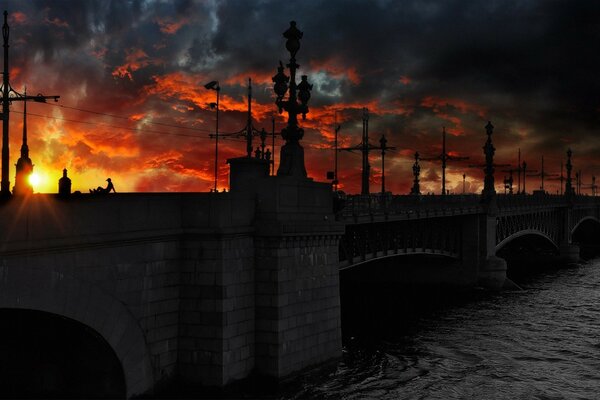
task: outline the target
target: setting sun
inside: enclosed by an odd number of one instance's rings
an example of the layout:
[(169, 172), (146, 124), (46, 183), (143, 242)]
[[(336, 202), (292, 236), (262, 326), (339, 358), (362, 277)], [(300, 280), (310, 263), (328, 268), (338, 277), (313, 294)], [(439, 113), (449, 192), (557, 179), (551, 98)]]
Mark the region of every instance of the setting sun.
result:
[(42, 183), (42, 179), (40, 174), (33, 172), (29, 177), (29, 182), (34, 188)]

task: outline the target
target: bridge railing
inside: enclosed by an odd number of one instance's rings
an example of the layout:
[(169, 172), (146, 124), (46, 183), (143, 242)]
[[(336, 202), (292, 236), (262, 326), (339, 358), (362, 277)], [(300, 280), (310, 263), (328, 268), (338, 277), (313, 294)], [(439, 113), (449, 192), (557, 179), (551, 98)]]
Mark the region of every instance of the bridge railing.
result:
[(448, 195), (444, 196), (434, 195), (415, 196), (409, 195), (392, 195), (388, 193), (384, 195), (379, 194), (365, 195), (346, 195), (342, 201), (343, 207), (338, 214), (340, 218), (345, 219), (369, 216), (400, 215), (408, 215), (417, 213), (434, 214), (438, 212), (446, 212), (471, 213), (479, 211), (480, 206), (479, 201), (480, 197), (477, 195)]
[[(345, 219), (364, 217), (412, 215), (419, 214), (428, 215), (440, 213), (457, 213), (461, 214), (478, 212), (482, 211), (480, 202), (482, 197), (478, 194), (456, 195), (424, 195), (420, 196), (406, 195), (393, 195), (387, 192), (386, 194), (356, 195), (344, 195), (338, 198), (339, 209), (338, 218)], [(554, 207), (563, 207), (568, 205), (566, 196), (545, 194), (523, 195), (508, 195), (498, 194), (497, 199), (497, 205), (501, 212), (511, 212), (517, 210), (527, 210)], [(600, 197), (584, 196), (574, 196), (573, 203), (575, 207), (594, 205), (600, 205)]]
[(497, 195), (497, 204), (500, 209), (523, 208), (545, 206), (566, 206), (567, 202), (564, 196), (558, 195), (549, 195), (543, 194), (539, 195)]

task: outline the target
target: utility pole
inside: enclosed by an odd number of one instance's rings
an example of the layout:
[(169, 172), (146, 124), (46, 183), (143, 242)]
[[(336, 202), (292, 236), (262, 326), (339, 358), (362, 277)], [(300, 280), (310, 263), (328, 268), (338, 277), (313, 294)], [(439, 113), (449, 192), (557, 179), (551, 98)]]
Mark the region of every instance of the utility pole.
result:
[(517, 172), (519, 176), (519, 182), (517, 192), (518, 194), (520, 190), (520, 174), (521, 168), (520, 166), (514, 169), (512, 168), (506, 170), (502, 170), (502, 172), (508, 172), (510, 176), (504, 178), (505, 193), (506, 195), (506, 189), (508, 189), (508, 194), (513, 194), (513, 186), (514, 182), (513, 173)]
[[(212, 138), (225, 138), (229, 137), (246, 138), (246, 151), (248, 159), (252, 157), (253, 147), (253, 137), (258, 135), (261, 139), (261, 147), (262, 149), (260, 158), (265, 159), (265, 147), (266, 133), (265, 129), (259, 130), (253, 126), (252, 119), (252, 110), (251, 106), (252, 98), (252, 89), (251, 78), (248, 78), (247, 115), (247, 119), (246, 126), (239, 131), (230, 133), (218, 133), (218, 137), (212, 134), (208, 135)], [(274, 165), (274, 155), (275, 151), (274, 147), (275, 137), (275, 121), (273, 116), (272, 119), (272, 141), (273, 151), (272, 156)]]
[(386, 150), (392, 150), (396, 148), (387, 146), (387, 140), (383, 134), (379, 141), (380, 143), (381, 154), (382, 160), (382, 171), (381, 190), (381, 194), (384, 195), (386, 191), (385, 188), (385, 154)]
[(518, 151), (517, 174), (518, 172), (518, 183), (517, 194), (520, 194), (521, 192), (521, 150), (519, 147)]
[(368, 138), (368, 130), (369, 114), (367, 108), (363, 108), (363, 119), (362, 146), (362, 167), (361, 194), (369, 194), (369, 179), (370, 175), (369, 152), (370, 148)]
[(2, 166), (0, 188), (0, 197), (6, 198), (11, 196), (10, 188), (9, 173), (9, 108), (11, 102), (18, 101), (24, 101), (31, 100), (44, 103), (48, 98), (58, 102), (59, 96), (45, 96), (41, 94), (30, 96), (16, 92), (10, 85), (9, 80), (9, 39), (10, 29), (8, 23), (8, 12), (4, 10), (4, 23), (2, 27), (4, 54), (4, 63), (2, 89), (2, 118), (3, 122), (2, 141)]
[(272, 175), (275, 175), (275, 153), (276, 155), (275, 148), (275, 118), (273, 114), (272, 117), (272, 158), (271, 162), (272, 166), (271, 171), (272, 169)]
[(443, 127), (442, 138), (442, 153), (438, 156), (427, 158), (422, 158), (421, 160), (429, 161), (436, 160), (440, 160), (442, 165), (442, 195), (446, 195), (446, 169), (448, 161), (457, 161), (468, 160), (470, 157), (464, 157), (452, 156), (447, 153), (446, 148), (446, 132), (445, 127)]
[(339, 180), (338, 179), (338, 133), (342, 126), (337, 124), (337, 109), (334, 113), (334, 178), (333, 183), (334, 189), (337, 193)]
[[(343, 148), (338, 148), (338, 151), (346, 151), (350, 152), (359, 151), (362, 153), (362, 171), (361, 190), (361, 194), (366, 195), (370, 194), (369, 183), (370, 172), (369, 155), (370, 150), (375, 150), (382, 149), (381, 146), (374, 146), (369, 143), (369, 139), (368, 124), (369, 116), (367, 108), (363, 108), (363, 123), (362, 142), (354, 146)], [(386, 147), (386, 149), (395, 149), (395, 147)], [(382, 177), (384, 173), (382, 170)]]

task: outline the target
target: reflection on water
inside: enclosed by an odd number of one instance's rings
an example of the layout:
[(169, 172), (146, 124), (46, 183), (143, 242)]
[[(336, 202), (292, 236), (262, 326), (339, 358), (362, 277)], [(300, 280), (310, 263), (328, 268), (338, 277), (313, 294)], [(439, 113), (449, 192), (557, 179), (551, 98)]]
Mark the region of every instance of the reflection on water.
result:
[(600, 390), (600, 259), (574, 266), (548, 271), (531, 276), (518, 276), (523, 291), (458, 293), (435, 291), (424, 295), (422, 290), (400, 290), (396, 287), (376, 288), (361, 287), (358, 296), (354, 287), (342, 293), (344, 338), (344, 354), (340, 363), (331, 369), (298, 377), (284, 388), (283, 398), (344, 398), (349, 399), (376, 398), (391, 399), (536, 398), (543, 399), (566, 398), (597, 398)]

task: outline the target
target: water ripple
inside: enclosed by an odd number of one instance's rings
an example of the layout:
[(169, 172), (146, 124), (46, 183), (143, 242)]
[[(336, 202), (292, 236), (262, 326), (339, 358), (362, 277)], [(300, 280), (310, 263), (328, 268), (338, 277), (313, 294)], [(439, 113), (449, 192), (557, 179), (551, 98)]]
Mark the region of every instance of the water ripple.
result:
[(597, 398), (600, 389), (600, 259), (578, 266), (538, 276), (523, 284), (524, 291), (487, 295), (453, 306), (430, 310), (410, 321), (410, 326), (403, 325), (402, 329), (388, 328), (389, 337), (363, 340), (353, 339), (346, 340), (343, 360), (332, 374), (315, 376), (309, 374), (299, 379), (303, 382), (300, 389), (295, 386), (283, 398), (404, 399), (459, 399), (470, 398), (493, 399), (580, 399)]

